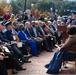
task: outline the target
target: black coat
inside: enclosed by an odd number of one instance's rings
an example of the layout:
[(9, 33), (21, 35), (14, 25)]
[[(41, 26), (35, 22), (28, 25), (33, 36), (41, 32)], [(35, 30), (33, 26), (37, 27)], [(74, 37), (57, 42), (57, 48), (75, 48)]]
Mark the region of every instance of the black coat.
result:
[[(42, 37), (44, 37), (44, 35), (42, 31), (39, 26), (36, 28), (37, 30), (38, 35), (40, 34)], [(45, 31), (43, 30), (43, 31)], [(42, 28), (43, 29), (43, 28)], [(44, 33), (45, 33), (45, 32)]]
[(34, 28), (29, 28), (31, 29), (27, 29), (25, 30), (28, 35), (32, 38), (32, 37), (36, 37), (35, 36), (33, 29)]
[(14, 41), (14, 40), (13, 36), (12, 31), (7, 29), (7, 31), (5, 33), (6, 39), (10, 41)]
[[(33, 28), (29, 28), (31, 29), (26, 29), (26, 33), (31, 37), (35, 37), (35, 32), (34, 34)], [(44, 36), (44, 35), (40, 28), (39, 27), (35, 27), (36, 29), (37, 36), (41, 35)], [(28, 30), (29, 30), (29, 31), (28, 32)]]
[(5, 35), (1, 30), (0, 32), (0, 40), (4, 42), (11, 42), (9, 40), (5, 39)]

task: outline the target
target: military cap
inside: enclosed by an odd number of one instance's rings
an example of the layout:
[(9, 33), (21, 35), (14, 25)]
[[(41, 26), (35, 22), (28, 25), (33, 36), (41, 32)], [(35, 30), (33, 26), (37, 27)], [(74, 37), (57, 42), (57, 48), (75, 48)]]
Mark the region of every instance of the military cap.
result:
[(0, 24), (3, 25), (4, 25), (4, 21), (1, 21)]
[(72, 11), (73, 14), (76, 14), (76, 11)]
[(12, 21), (8, 21), (4, 24), (7, 28), (7, 26), (12, 24)]

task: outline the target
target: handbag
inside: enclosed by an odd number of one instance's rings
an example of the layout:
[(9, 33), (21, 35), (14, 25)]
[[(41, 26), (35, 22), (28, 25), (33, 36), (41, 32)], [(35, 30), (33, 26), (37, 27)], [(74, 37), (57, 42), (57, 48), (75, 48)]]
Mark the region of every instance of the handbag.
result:
[(60, 67), (61, 69), (62, 59), (64, 51), (59, 51), (55, 53), (53, 58), (48, 65), (47, 69), (48, 67), (48, 69), (46, 73), (51, 74), (58, 74), (59, 72)]

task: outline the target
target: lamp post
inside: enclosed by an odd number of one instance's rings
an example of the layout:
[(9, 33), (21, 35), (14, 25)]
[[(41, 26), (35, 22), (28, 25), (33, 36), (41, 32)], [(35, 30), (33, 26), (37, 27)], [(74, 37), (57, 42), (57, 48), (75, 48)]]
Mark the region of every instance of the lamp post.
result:
[(52, 14), (55, 15), (55, 9), (54, 0), (52, 0)]
[(24, 13), (26, 10), (26, 0), (24, 0)]
[(50, 12), (53, 13), (53, 8), (50, 8)]
[(35, 7), (34, 6), (33, 2), (32, 4), (31, 2), (31, 8)]

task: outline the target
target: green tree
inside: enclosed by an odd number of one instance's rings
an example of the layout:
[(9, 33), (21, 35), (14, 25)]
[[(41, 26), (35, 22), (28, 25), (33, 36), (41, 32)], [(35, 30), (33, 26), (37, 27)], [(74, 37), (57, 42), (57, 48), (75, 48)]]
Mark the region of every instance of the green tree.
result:
[(58, 12), (56, 13), (66, 15), (72, 13), (69, 11), (74, 10), (76, 10), (76, 1), (71, 2), (66, 0), (67, 1), (59, 0), (43, 0), (39, 1), (36, 5), (36, 9), (37, 8), (42, 11), (46, 11), (46, 9), (49, 13), (51, 6), (53, 9), (53, 13), (57, 8)]
[[(35, 4), (34, 5), (34, 8), (39, 10), (43, 12), (46, 11), (50, 12), (50, 8), (53, 8), (53, 11), (54, 13), (56, 8), (58, 11), (57, 13), (60, 14), (69, 14), (71, 10), (75, 10), (76, 8), (76, 0), (75, 2), (71, 2), (66, 0), (67, 1), (61, 0), (26, 0), (26, 9), (31, 9), (31, 3)], [(23, 11), (24, 7), (24, 0), (17, 0), (13, 3), (15, 4), (12, 4), (14, 11), (12, 12), (16, 12), (15, 13), (21, 10)], [(64, 10), (65, 10), (65, 11), (64, 12)], [(67, 11), (68, 10), (70, 11)]]
[(15, 3), (23, 12), (24, 9), (24, 0), (23, 1), (21, 0), (16, 0)]
[[(58, 14), (65, 14), (66, 15), (72, 13), (69, 11), (74, 10), (76, 9), (76, 2), (62, 1), (64, 2), (58, 2), (58, 4), (55, 4), (56, 9), (58, 10)], [(65, 11), (64, 12), (64, 10), (65, 10)]]
[(42, 1), (43, 2), (38, 3), (36, 7), (37, 8), (43, 12), (44, 11), (50, 11), (50, 7), (51, 8), (53, 3), (51, 1), (50, 3)]
[(3, 0), (0, 2), (0, 6), (4, 7), (3, 8), (7, 6), (8, 4), (7, 5), (6, 0)]
[(12, 10), (14, 14), (16, 14), (22, 9), (18, 6), (17, 6), (15, 2), (11, 2)]

